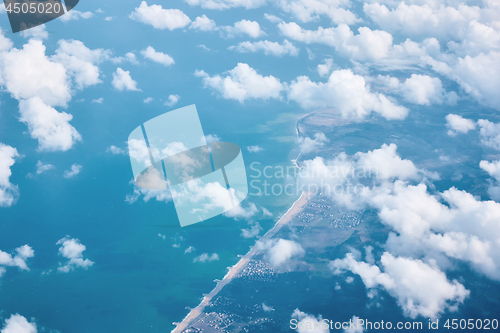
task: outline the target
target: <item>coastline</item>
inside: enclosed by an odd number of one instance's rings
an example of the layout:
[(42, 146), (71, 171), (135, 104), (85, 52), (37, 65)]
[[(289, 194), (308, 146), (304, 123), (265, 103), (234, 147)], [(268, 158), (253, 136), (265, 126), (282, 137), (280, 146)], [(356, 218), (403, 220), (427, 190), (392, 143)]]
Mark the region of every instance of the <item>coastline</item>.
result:
[[(258, 252), (255, 246), (252, 246), (247, 254), (241, 257), (239, 261), (233, 266), (229, 270), (222, 280), (219, 281), (214, 289), (208, 294), (204, 296), (200, 304), (195, 308), (191, 309), (187, 316), (183, 319), (181, 323), (175, 323), (177, 327), (170, 332), (173, 333), (181, 333), (195, 321), (203, 312), (205, 308), (216, 295), (222, 290), (224, 286), (231, 282), (246, 266), (250, 261)], [(279, 230), (289, 222), (307, 205), (310, 195), (308, 192), (303, 192), (300, 196), (292, 205), (286, 213), (279, 219), (277, 223), (260, 238), (260, 240), (266, 240), (271, 238), (279, 232)]]

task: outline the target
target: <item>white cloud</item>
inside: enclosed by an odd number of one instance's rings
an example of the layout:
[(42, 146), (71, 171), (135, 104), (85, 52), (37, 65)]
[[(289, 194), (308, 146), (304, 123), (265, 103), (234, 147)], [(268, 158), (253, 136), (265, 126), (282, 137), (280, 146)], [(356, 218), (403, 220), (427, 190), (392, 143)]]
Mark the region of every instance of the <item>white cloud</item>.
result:
[(164, 103), (164, 105), (169, 106), (171, 106), (170, 107), (174, 105), (180, 100), (180, 96), (178, 95), (172, 94), (168, 96), (168, 100)]
[(149, 59), (165, 66), (169, 66), (175, 63), (174, 59), (170, 56), (167, 54), (161, 52), (157, 52), (153, 47), (149, 46), (146, 49), (141, 51), (141, 55), (142, 54), (144, 58)]
[(81, 141), (81, 136), (73, 126), (68, 122), (72, 120), (73, 116), (64, 112), (59, 112), (49, 105), (46, 105), (42, 99), (38, 97), (33, 97), (27, 100), (22, 100), (19, 104), (19, 108), (21, 116), (19, 120), (27, 124), (32, 138), (37, 139), (39, 144), (38, 150), (43, 151), (66, 151), (73, 147), (76, 142)]
[[(376, 149), (365, 153), (359, 152), (350, 158), (346, 153), (341, 153), (330, 159), (325, 159), (321, 157), (303, 161), (303, 166), (299, 174), (299, 181), (311, 188), (321, 189), (324, 194), (330, 196), (336, 202), (351, 208), (359, 208), (365, 204), (367, 196), (363, 193), (369, 189), (364, 187), (368, 179), (375, 184), (382, 184), (388, 181), (396, 179), (409, 180), (420, 180), (426, 177), (433, 178), (436, 176), (425, 170), (419, 169), (409, 160), (401, 159), (396, 151), (398, 147), (394, 144), (387, 145), (383, 144), (380, 149)], [(360, 185), (362, 190), (357, 189)]]
[(365, 3), (363, 7), (364, 13), (383, 29), (391, 33), (400, 33), (410, 37), (436, 37), (440, 39), (458, 39), (462, 37), (465, 30), (471, 21), (479, 19), (480, 15), (479, 11), (479, 7), (470, 7), (463, 4), (456, 8), (448, 6), (434, 6), (427, 4), (420, 5), (416, 4), (407, 4), (403, 1), (394, 9), (390, 9), (385, 6), (378, 3), (369, 4)]
[(139, 7), (136, 7), (129, 17), (134, 20), (142, 23), (152, 25), (156, 29), (167, 29), (172, 30), (185, 27), (191, 22), (188, 16), (178, 9), (163, 9), (161, 5), (154, 5), (148, 6), (146, 1), (142, 1)]
[(242, 207), (241, 203), (235, 206), (231, 205), (230, 209), (224, 212), (223, 215), (229, 217), (236, 219), (236, 220), (241, 219), (249, 219), (253, 217), (258, 211), (258, 209), (255, 204), (250, 202), (247, 207)]
[(301, 137), (299, 138), (300, 150), (302, 154), (306, 154), (318, 151), (320, 149), (327, 143), (330, 141), (327, 138), (324, 134), (324, 133), (319, 132), (314, 134), (314, 139), (312, 139), (308, 137)]
[(125, 155), (126, 153), (127, 152), (123, 149), (113, 145), (112, 145), (105, 151), (112, 153), (114, 155)]
[(47, 33), (45, 24), (44, 24), (25, 30), (21, 31), (21, 36), (25, 38), (32, 38), (39, 39), (44, 40), (42, 39), (47, 39), (49, 36), (48, 31)]
[(312, 81), (306, 76), (300, 76), (290, 84), (287, 94), (289, 99), (295, 101), (304, 109), (331, 107), (339, 110), (344, 118), (363, 119), (372, 112), (376, 112), (385, 118), (390, 120), (399, 119), (404, 119), (408, 113), (408, 109), (393, 103), (384, 95), (380, 93), (372, 93), (363, 76), (357, 75), (350, 70), (339, 70), (332, 72), (327, 83), (320, 82), (316, 83)]
[[(13, 43), (10, 39), (5, 37), (3, 32), (1, 28), (0, 29), (0, 51), (7, 51), (11, 49), (13, 45)], [(3, 4), (1, 6), (0, 4), (0, 8), (2, 8)]]
[(480, 161), (480, 168), (487, 172), (490, 176), (494, 177), (497, 181), (500, 181), (500, 160), (498, 161), (489, 162), (487, 161), (484, 160)]
[(239, 7), (243, 7), (247, 9), (257, 8), (266, 4), (267, 0), (185, 0), (191, 6), (201, 6), (202, 8), (211, 9), (223, 10), (231, 8)]
[(19, 157), (19, 155), (16, 149), (10, 146), (0, 143), (0, 207), (9, 207), (14, 204), (17, 199), (19, 195), (18, 187), (10, 182), (10, 177), (12, 174), (11, 167), (15, 164), (15, 160)]
[(43, 162), (39, 160), (36, 165), (36, 173), (39, 174), (40, 174), (46, 171), (51, 170), (55, 168), (54, 165), (50, 164), (44, 164)]
[(267, 40), (255, 42), (245, 41), (246, 42), (241, 42), (236, 46), (231, 46), (227, 49), (234, 50), (241, 53), (247, 53), (251, 52), (253, 53), (257, 52), (262, 51), (267, 55), (272, 55), (280, 57), (286, 55), (297, 56), (300, 50), (291, 43), (285, 39), (281, 45), (277, 42), (271, 42)]
[(145, 98), (143, 101), (146, 105), (147, 104), (154, 100), (154, 98), (150, 97)]
[(27, 259), (34, 257), (34, 252), (31, 247), (27, 245), (23, 245), (23, 246), (16, 248), (16, 253), (13, 257), (11, 254), (4, 252), (0, 250), (0, 266), (6, 266), (17, 267), (21, 270), (29, 271), (30, 270), (26, 262)]
[(201, 263), (207, 262), (218, 261), (219, 259), (219, 257), (217, 253), (212, 253), (210, 256), (208, 253), (204, 253), (199, 256), (194, 258), (193, 261), (194, 262), (203, 262)]
[(63, 176), (64, 178), (69, 179), (74, 177), (79, 174), (82, 168), (82, 166), (77, 164), (73, 164), (70, 169), (71, 170), (65, 170)]
[(113, 17), (112, 16), (108, 16), (104, 18), (105, 21), (109, 21), (113, 20)]
[(241, 236), (244, 238), (253, 238), (259, 235), (259, 234), (262, 229), (262, 228), (258, 222), (256, 222), (250, 226), (250, 228), (241, 230)]
[(322, 77), (324, 77), (330, 74), (330, 71), (333, 65), (333, 59), (331, 58), (327, 58), (326, 60), (325, 58), (322, 64), (318, 64), (317, 68), (318, 74)]
[(119, 64), (124, 62), (128, 62), (135, 65), (139, 64), (139, 62), (137, 59), (135, 54), (131, 52), (127, 52), (122, 58), (122, 56), (118, 57), (114, 57), (110, 59), (114, 64)]
[(271, 306), (269, 306), (264, 303), (262, 303), (262, 309), (266, 312), (271, 312), (276, 310)]
[(203, 44), (201, 44), (196, 47), (199, 47), (208, 52), (210, 51), (210, 47), (209, 49), (206, 45)]
[(299, 333), (330, 333), (329, 325), (322, 322), (323, 320), (321, 316), (316, 317), (312, 315), (307, 314), (303, 312), (296, 308), (292, 314), (292, 319), (290, 322), (290, 328), (295, 329)]
[(476, 128), (474, 121), (467, 119), (455, 114), (448, 114), (446, 117), (446, 121), (447, 121), (446, 125), (449, 129), (447, 133), (450, 136), (455, 136), (460, 133), (464, 134)]
[(355, 323), (357, 324), (355, 325), (349, 325), (349, 328), (345, 329), (344, 328), (344, 333), (362, 333), (365, 331), (364, 326), (360, 325), (359, 323), (361, 322), (359, 317), (355, 316), (353, 316), (350, 322)]
[(190, 246), (184, 251), (185, 255), (186, 253), (190, 253), (194, 251), (196, 249), (192, 246)]
[(356, 15), (349, 10), (341, 7), (350, 7), (352, 3), (348, 0), (336, 0), (332, 1), (316, 0), (279, 0), (279, 5), (284, 11), (293, 15), (302, 22), (308, 22), (314, 20), (318, 20), (320, 15), (324, 15), (330, 18), (331, 21), (335, 24), (346, 24), (350, 25), (355, 23), (361, 21)]
[(86, 12), (82, 12), (73, 9), (73, 10), (70, 11), (66, 13), (60, 17), (61, 21), (66, 22), (72, 20), (87, 19), (91, 18), (95, 15), (93, 13), (88, 11)]
[(218, 27), (222, 35), (227, 38), (232, 38), (239, 35), (247, 35), (253, 38), (257, 38), (265, 35), (265, 32), (261, 30), (259, 23), (255, 21), (251, 21), (243, 19), (243, 20), (234, 23), (234, 26), (228, 26)]
[(5, 325), (0, 332), (3, 333), (37, 333), (36, 323), (29, 322), (26, 318), (18, 314), (13, 314), (9, 318), (5, 320)]
[(252, 146), (248, 146), (247, 149), (250, 153), (256, 153), (264, 150), (265, 149), (259, 146), (254, 145)]
[(65, 263), (60, 265), (57, 269), (61, 272), (67, 273), (73, 270), (78, 267), (87, 269), (95, 263), (87, 259), (83, 259), (83, 253), (86, 249), (86, 246), (82, 244), (79, 239), (72, 238), (66, 237), (61, 239), (55, 244), (61, 245), (59, 249), (59, 255), (69, 260)]
[(94, 99), (93, 98), (92, 103), (102, 104), (104, 99), (101, 97), (102, 98)]
[(265, 13), (264, 16), (265, 19), (272, 23), (278, 23), (283, 21), (280, 17), (270, 14)]
[(350, 271), (360, 276), (367, 289), (381, 288), (394, 297), (403, 310), (406, 316), (413, 318), (420, 316), (431, 318), (437, 318), (447, 310), (454, 312), (457, 308), (469, 295), (469, 291), (456, 280), (449, 281), (444, 273), (434, 266), (429, 265), (419, 260), (401, 257), (395, 257), (386, 251), (381, 258), (383, 273), (378, 266), (356, 261), (350, 252), (344, 259), (337, 259), (331, 263), (331, 268), (338, 274), (346, 270)]
[(36, 96), (46, 104), (52, 106), (66, 106), (71, 98), (71, 92), (68, 75), (65, 68), (62, 64), (55, 62), (51, 62), (45, 54), (46, 49), (40, 40), (31, 39), (21, 50), (15, 48), (6, 53), (2, 54), (1, 61), (1, 71), (4, 84), (13, 97), (18, 100), (29, 99)]
[(218, 75), (211, 77), (203, 71), (196, 71), (194, 76), (202, 77), (204, 86), (218, 92), (224, 99), (234, 99), (242, 103), (247, 99), (262, 99), (266, 100), (272, 98), (279, 99), (281, 91), (285, 89), (278, 78), (271, 76), (263, 76), (258, 73), (246, 63), (240, 63), (233, 69), (228, 71), (225, 77)]
[(408, 102), (421, 105), (442, 104), (444, 103), (452, 105), (456, 104), (458, 97), (455, 92), (451, 92), (447, 93), (443, 87), (440, 79), (435, 77), (431, 77), (427, 75), (412, 74), (400, 87), (400, 92)]
[(117, 68), (116, 72), (114, 73), (113, 74), (113, 79), (112, 83), (113, 87), (119, 91), (125, 91), (123, 90), (134, 91), (141, 91), (141, 90), (137, 88), (137, 82), (132, 79), (130, 75), (130, 71), (125, 71), (121, 68)]
[(340, 53), (355, 60), (363, 61), (368, 60), (376, 60), (386, 58), (392, 49), (392, 44), (393, 40), (392, 35), (384, 31), (376, 30), (372, 30), (367, 27), (360, 27), (356, 36), (347, 25), (341, 23), (338, 27), (326, 28), (320, 27), (316, 30), (308, 30), (304, 29), (294, 22), (288, 23), (283, 22), (278, 24), (279, 30), (287, 37), (307, 44), (316, 43), (324, 44), (335, 48)]
[(487, 54), (482, 53), (474, 57), (468, 55), (464, 58), (458, 58), (458, 64), (452, 70), (450, 74), (462, 87), (463, 89), (474, 97), (481, 103), (500, 110), (500, 97), (497, 88), (500, 84), (500, 52), (491, 52)]
[(480, 137), (481, 143), (485, 146), (500, 150), (500, 123), (494, 123), (484, 119), (479, 119), (477, 123), (480, 128)]
[(109, 59), (111, 51), (102, 49), (98, 49), (92, 50), (86, 47), (81, 41), (75, 40), (60, 40), (55, 55), (51, 57), (51, 59), (63, 65), (68, 75), (74, 79), (76, 88), (80, 89), (103, 82), (99, 78), (99, 69), (97, 65), (104, 61)]
[(203, 16), (196, 17), (196, 18), (191, 24), (188, 29), (193, 29), (203, 31), (214, 31), (218, 29), (214, 20), (210, 19), (205, 15), (201, 15)]
[(365, 196), (370, 205), (378, 209), (380, 218), (383, 223), (393, 228), (399, 234), (391, 233), (387, 241), (386, 249), (394, 253), (406, 256), (422, 256), (428, 260), (439, 259), (439, 263), (445, 267), (450, 265), (446, 257), (466, 262), (475, 270), (492, 279), (500, 280), (500, 227), (496, 221), (500, 218), (500, 204), (493, 201), (480, 201), (470, 194), (452, 187), (448, 190), (434, 195), (429, 194), (425, 185), (410, 186), (397, 180), (392, 187), (376, 188), (366, 192)]
[(263, 241), (257, 241), (255, 247), (260, 251), (265, 252), (265, 260), (274, 268), (285, 269), (289, 267), (292, 263), (292, 258), (305, 256), (305, 252), (301, 245), (291, 240), (286, 240), (281, 238), (279, 239), (271, 239)]

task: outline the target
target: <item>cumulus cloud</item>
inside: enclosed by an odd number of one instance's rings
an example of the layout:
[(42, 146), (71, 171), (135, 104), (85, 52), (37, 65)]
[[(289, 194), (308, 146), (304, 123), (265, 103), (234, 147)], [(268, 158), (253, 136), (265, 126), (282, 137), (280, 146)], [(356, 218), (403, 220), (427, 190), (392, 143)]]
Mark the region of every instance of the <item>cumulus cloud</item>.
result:
[(297, 102), (302, 108), (309, 109), (315, 109), (327, 107), (332, 107), (340, 111), (344, 118), (362, 119), (368, 116), (372, 112), (378, 113), (383, 117), (389, 120), (399, 119), (404, 119), (408, 113), (409, 110), (392, 102), (384, 94), (371, 92), (370, 87), (366, 82), (363, 76), (357, 75), (350, 70), (339, 70), (332, 72), (327, 83), (319, 82), (317, 83), (312, 81), (306, 76), (299, 76), (290, 83), (287, 93), (289, 99)]
[(93, 13), (88, 11), (86, 12), (82, 12), (73, 9), (73, 10), (70, 11), (66, 13), (60, 17), (61, 21), (66, 22), (72, 20), (87, 19), (91, 18), (95, 15)]
[(231, 46), (227, 49), (242, 53), (250, 53), (263, 52), (267, 55), (272, 55), (280, 57), (286, 55), (297, 56), (300, 50), (291, 43), (285, 39), (281, 45), (277, 42), (272, 42), (267, 40), (255, 42), (250, 42), (248, 41), (239, 43), (237, 46)]
[(139, 62), (137, 59), (135, 54), (131, 52), (127, 52), (122, 58), (122, 56), (118, 57), (114, 57), (110, 59), (114, 64), (120, 64), (126, 62), (128, 62), (135, 65), (139, 64)]
[(267, 0), (185, 0), (191, 6), (200, 6), (203, 8), (210, 9), (223, 10), (238, 7), (243, 7), (247, 9), (257, 8), (266, 4)]
[(121, 68), (117, 68), (117, 69), (115, 73), (113, 73), (113, 78), (112, 83), (113, 87), (119, 91), (125, 91), (123, 90), (134, 91), (141, 91), (141, 90), (137, 88), (137, 82), (133, 80), (131, 76), (130, 75), (130, 71), (125, 71)]
[(483, 159), (480, 163), (480, 168), (487, 172), (490, 176), (494, 177), (497, 181), (500, 181), (500, 160), (498, 161), (489, 162), (484, 160)]
[(322, 64), (318, 64), (317, 68), (318, 74), (322, 77), (324, 77), (330, 74), (330, 71), (333, 65), (333, 60), (332, 58), (328, 58), (324, 60)]
[(386, 58), (389, 54), (392, 48), (393, 39), (392, 35), (384, 31), (376, 30), (372, 30), (367, 27), (360, 27), (356, 36), (347, 25), (341, 24), (336, 27), (328, 28), (319, 27), (317, 30), (308, 30), (304, 29), (294, 22), (288, 23), (283, 22), (278, 24), (279, 30), (287, 37), (307, 44), (318, 43), (327, 45), (335, 48), (340, 53), (356, 60), (374, 60)]
[(301, 137), (299, 138), (300, 150), (302, 154), (307, 154), (313, 152), (315, 152), (322, 148), (325, 144), (329, 142), (327, 138), (324, 133), (319, 132), (314, 134), (314, 139), (312, 139), (308, 137)]
[(500, 123), (494, 123), (484, 119), (479, 119), (477, 123), (479, 125), (480, 133), (479, 131), (481, 143), (485, 146), (500, 150)]
[(79, 239), (71, 238), (68, 236), (61, 239), (55, 244), (61, 245), (59, 249), (59, 255), (69, 260), (59, 266), (58, 269), (61, 272), (67, 273), (77, 268), (82, 268), (87, 269), (95, 263), (87, 259), (83, 259), (83, 253), (86, 249), (86, 246), (82, 244)]
[(166, 190), (155, 190), (147, 189), (139, 187), (134, 184), (134, 189), (132, 194), (126, 195), (125, 201), (129, 204), (135, 203), (138, 199), (142, 197), (144, 202), (148, 202), (149, 200), (154, 199), (160, 202), (164, 202), (169, 203), (172, 199), (170, 191)]
[(278, 23), (283, 21), (280, 17), (276, 16), (277, 15), (269, 14), (265, 13), (264, 16), (265, 19), (272, 23)]
[(13, 314), (9, 318), (5, 320), (5, 324), (0, 333), (37, 333), (37, 328), (36, 323), (30, 322), (24, 317), (18, 314)]
[(153, 26), (154, 28), (163, 30), (165, 29), (172, 30), (185, 27), (191, 22), (190, 18), (179, 9), (165, 9), (160, 5), (154, 5), (148, 6), (146, 1), (142, 1), (139, 7), (136, 7), (129, 17), (133, 20)]
[(284, 11), (293, 15), (302, 22), (309, 22), (314, 20), (318, 20), (321, 15), (329, 17), (332, 22), (337, 25), (340, 24), (346, 24), (350, 25), (360, 21), (362, 21), (354, 15), (350, 10), (342, 7), (350, 7), (352, 3), (348, 0), (324, 1), (318, 0), (282, 0), (277, 3)]
[(167, 54), (161, 52), (157, 52), (153, 47), (149, 46), (146, 49), (141, 51), (141, 55), (142, 54), (144, 58), (149, 59), (165, 66), (169, 66), (175, 63), (174, 59), (170, 56)]
[(26, 100), (22, 100), (19, 104), (19, 108), (21, 116), (20, 121), (24, 122), (28, 127), (32, 138), (37, 139), (39, 144), (38, 150), (43, 151), (66, 151), (73, 147), (76, 142), (81, 141), (81, 136), (73, 126), (69, 122), (72, 120), (73, 116), (64, 112), (59, 112), (51, 106), (45, 104), (40, 97), (36, 96)]
[(51, 170), (55, 168), (54, 165), (50, 164), (45, 164), (41, 161), (39, 160), (36, 165), (36, 173), (39, 174), (40, 174), (46, 171)]
[(126, 153), (126, 151), (125, 150), (114, 145), (111, 145), (110, 147), (106, 149), (106, 151), (112, 153), (114, 155), (125, 155)]
[(257, 250), (264, 252), (266, 254), (264, 256), (266, 261), (274, 268), (281, 269), (288, 269), (293, 262), (292, 259), (296, 257), (301, 257), (305, 255), (305, 251), (301, 245), (291, 240), (286, 240), (281, 238), (279, 239), (271, 239), (263, 241), (257, 241), (255, 247), (256, 245)]
[(350, 252), (344, 259), (337, 259), (329, 264), (335, 273), (339, 274), (347, 270), (360, 276), (367, 289), (380, 288), (386, 291), (395, 298), (397, 302), (402, 308), (406, 316), (413, 318), (420, 316), (431, 318), (437, 318), (447, 310), (454, 312), (459, 304), (463, 303), (470, 293), (462, 284), (455, 280), (449, 281), (444, 273), (439, 268), (411, 258), (396, 257), (385, 251), (380, 260), (384, 271), (377, 266), (357, 261)]
[(423, 184), (413, 186), (397, 180), (391, 187), (373, 188), (365, 193), (367, 202), (379, 211), (379, 217), (381, 222), (393, 228), (396, 233), (390, 233), (386, 245), (387, 250), (400, 255), (425, 258), (428, 260), (439, 259), (439, 263), (445, 267), (450, 264), (450, 260), (458, 260), (467, 263), (476, 271), (492, 279), (500, 280), (500, 245), (498, 241), (500, 237), (500, 227), (496, 221), (500, 218), (500, 204), (493, 201), (480, 201), (468, 192), (459, 190), (453, 187), (443, 192), (432, 195), (427, 191), (427, 186)]
[(260, 27), (259, 23), (255, 21), (251, 21), (243, 19), (243, 20), (235, 22), (233, 26), (225, 26), (219, 27), (219, 32), (220, 30), (222, 36), (226, 38), (232, 38), (239, 35), (247, 35), (252, 38), (257, 38), (266, 34)]
[(496, 109), (500, 109), (500, 96), (498, 95), (496, 87), (500, 84), (500, 52), (496, 51), (492, 51), (488, 53), (481, 53), (475, 56), (468, 55), (464, 57), (459, 57), (452, 61), (447, 62), (430, 60), (429, 62), (434, 70), (441, 74), (446, 75), (458, 83), (465, 92), (469, 94), (482, 104)]
[(460, 133), (460, 134), (464, 134), (476, 128), (475, 122), (469, 119), (467, 119), (455, 114), (448, 114), (446, 117), (446, 121), (447, 121), (446, 125), (449, 129), (447, 133), (450, 136), (455, 136)]
[(21, 36), (25, 38), (33, 38), (43, 40), (43, 39), (47, 39), (49, 37), (45, 24), (40, 25), (20, 32)]
[(316, 317), (301, 311), (296, 308), (292, 314), (292, 319), (290, 322), (292, 330), (294, 327), (298, 333), (330, 333), (329, 325), (325, 325), (321, 316)]
[(441, 104), (445, 103), (450, 105), (454, 105), (457, 103), (458, 97), (455, 92), (448, 92), (443, 88), (441, 80), (435, 77), (431, 77), (427, 75), (412, 74), (410, 78), (407, 79), (401, 84), (398, 79), (392, 78), (390, 86), (391, 91), (402, 95), (405, 99), (407, 101), (414, 104), (429, 106), (433, 104)]
[(256, 153), (264, 150), (265, 149), (259, 146), (254, 145), (252, 146), (248, 146), (247, 149), (250, 153)]
[[(23, 246), (16, 248), (16, 254), (14, 255), (4, 252), (0, 250), (0, 269), (3, 266), (8, 266), (17, 267), (21, 270), (29, 271), (30, 270), (26, 263), (27, 259), (34, 257), (34, 251), (31, 247), (27, 245), (23, 245)], [(0, 276), (2, 275), (0, 272)]]
[(180, 100), (180, 96), (178, 95), (172, 94), (168, 96), (168, 100), (164, 103), (164, 105), (169, 106), (171, 106), (170, 107), (174, 105)]
[(19, 195), (18, 187), (10, 182), (10, 177), (12, 174), (11, 168), (15, 163), (16, 159), (19, 155), (16, 148), (0, 143), (0, 207), (9, 207), (13, 205), (16, 201)]
[(70, 169), (71, 170), (65, 170), (63, 176), (64, 178), (68, 179), (73, 178), (81, 172), (82, 166), (77, 164), (73, 164)]
[(111, 51), (102, 49), (98, 49), (92, 50), (85, 46), (81, 41), (75, 40), (60, 40), (55, 55), (51, 57), (52, 60), (62, 64), (65, 68), (67, 73), (74, 81), (74, 86), (78, 89), (82, 89), (89, 86), (103, 82), (99, 79), (99, 68), (97, 65), (110, 58)]
[(479, 19), (480, 17), (479, 7), (470, 7), (463, 4), (456, 8), (449, 6), (433, 6), (430, 4), (407, 4), (403, 1), (396, 8), (390, 9), (385, 5), (378, 3), (365, 3), (363, 7), (365, 14), (381, 28), (391, 33), (402, 33), (406, 36), (413, 37), (436, 37), (442, 40), (451, 39), (460, 39), (471, 21)]
[(189, 29), (192, 29), (202, 31), (212, 31), (217, 30), (217, 26), (214, 20), (210, 19), (205, 15), (201, 15), (203, 16), (196, 17), (196, 19), (190, 24)]
[(245, 63), (239, 63), (236, 67), (228, 71), (225, 77), (218, 75), (210, 76), (203, 71), (196, 71), (194, 76), (202, 77), (204, 88), (209, 88), (219, 93), (222, 98), (238, 100), (241, 104), (247, 99), (262, 99), (266, 100), (272, 98), (279, 99), (284, 87), (280, 80), (272, 76), (263, 76), (257, 73), (257, 71)]
[(408, 180), (421, 180), (427, 177), (432, 178), (437, 177), (433, 173), (417, 168), (411, 160), (403, 159), (397, 154), (397, 147), (394, 143), (389, 145), (383, 144), (380, 149), (376, 149), (365, 153), (359, 152), (352, 156), (342, 153), (330, 159), (325, 159), (321, 157), (303, 161), (303, 166), (299, 174), (299, 181), (304, 184), (312, 191), (320, 189), (326, 195), (330, 196), (335, 201), (350, 208), (359, 208), (364, 205), (366, 200), (364, 191), (369, 190), (363, 184), (369, 180), (376, 186), (395, 179)]
[(208, 253), (204, 253), (199, 256), (195, 257), (193, 260), (193, 262), (200, 262), (204, 263), (207, 262), (218, 261), (219, 259), (219, 257), (217, 253), (212, 253), (210, 256)]
[(253, 238), (259, 235), (259, 234), (262, 229), (262, 228), (258, 222), (257, 222), (253, 224), (248, 228), (246, 229), (242, 229), (241, 236), (244, 238)]
[(2, 77), (7, 90), (11, 93), (12, 97), (18, 100), (24, 100), (36, 97), (40, 99), (46, 104), (52, 106), (66, 106), (71, 98), (71, 92), (68, 75), (65, 68), (62, 64), (55, 62), (51, 62), (49, 58), (45, 55), (45, 47), (40, 40), (31, 39), (22, 49), (12, 49), (8, 52), (2, 55), (1, 68)]

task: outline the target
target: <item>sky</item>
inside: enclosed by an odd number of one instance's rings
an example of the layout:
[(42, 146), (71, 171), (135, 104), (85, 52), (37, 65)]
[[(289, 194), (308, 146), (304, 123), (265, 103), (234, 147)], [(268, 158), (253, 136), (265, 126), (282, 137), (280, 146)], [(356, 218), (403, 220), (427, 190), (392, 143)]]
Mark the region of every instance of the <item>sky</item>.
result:
[[(381, 222), (390, 229), (389, 236), (376, 255), (354, 251), (329, 263), (333, 275), (349, 272), (360, 277), (368, 293), (378, 290), (388, 292), (408, 318), (434, 318), (458, 308), (472, 296), (465, 282), (450, 277), (458, 264), (493, 282), (500, 281), (500, 94), (500, 2), (493, 0), (411, 0), (404, 2), (389, 0), (192, 0), (169, 2), (135, 1), (81, 1), (73, 11), (43, 26), (12, 34), (5, 9), (0, 10), (0, 185), (0, 220), (3, 230), (0, 240), (0, 289), (6, 288), (6, 282), (28, 273), (33, 281), (44, 275), (90, 274), (99, 269), (99, 246), (110, 239), (120, 245), (121, 224), (113, 222), (106, 228), (101, 223), (135, 217), (156, 224), (144, 211), (173, 205), (166, 193), (141, 190), (133, 185), (126, 145), (128, 134), (144, 121), (178, 107), (197, 104), (205, 135), (241, 145), (247, 167), (256, 160), (272, 165), (286, 165), (298, 151), (305, 155), (302, 180), (310, 184), (364, 184), (363, 193), (332, 198), (349, 209), (374, 208)], [(321, 132), (296, 140), (293, 123), (301, 116), (322, 108), (334, 108), (343, 119), (360, 124), (372, 121), (400, 128), (418, 123), (427, 133), (411, 132), (406, 140), (415, 142), (438, 133), (453, 148), (448, 152), (430, 150), (424, 159), (389, 141), (332, 156), (321, 156), (320, 150), (333, 143)], [(238, 209), (223, 216), (221, 221), (232, 221), (241, 254), (255, 239), (293, 200), (289, 198), (250, 198)], [(63, 331), (74, 318), (62, 325), (40, 310), (6, 301), (1, 333), (36, 332), (46, 328)], [(236, 260), (237, 251), (207, 247), (197, 254), (187, 244), (179, 258), (190, 254), (189, 264), (221, 265), (205, 276), (209, 282)], [(280, 265), (305, 250), (289, 239), (264, 246), (271, 261)], [(377, 168), (377, 174), (368, 180), (332, 172), (340, 168)], [(480, 185), (463, 185), (463, 173), (447, 174), (432, 166), (439, 164), (467, 171)], [(301, 320), (314, 320), (320, 315), (297, 311), (292, 315)], [(175, 234), (154, 233), (155, 241), (175, 239)], [(173, 322), (174, 316), (158, 323)], [(128, 223), (123, 230), (135, 230)]]

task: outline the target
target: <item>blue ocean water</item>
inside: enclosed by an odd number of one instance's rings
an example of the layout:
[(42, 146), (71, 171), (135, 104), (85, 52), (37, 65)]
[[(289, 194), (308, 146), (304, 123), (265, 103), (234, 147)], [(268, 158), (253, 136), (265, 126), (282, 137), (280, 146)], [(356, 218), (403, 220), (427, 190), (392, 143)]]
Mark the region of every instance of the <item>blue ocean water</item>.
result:
[[(266, 165), (289, 165), (295, 143), (295, 120), (303, 113), (295, 106), (276, 101), (260, 102), (248, 101), (243, 104), (218, 98), (202, 87), (201, 80), (192, 75), (197, 68), (210, 73), (219, 73), (232, 68), (239, 62), (248, 62), (260, 67), (265, 74), (287, 79), (287, 69), (292, 60), (235, 54), (221, 60), (221, 53), (227, 54), (225, 42), (216, 34), (189, 34), (189, 43), (183, 30), (163, 31), (129, 20), (128, 15), (139, 3), (135, 1), (108, 2), (89, 1), (79, 4), (79, 11), (94, 11), (100, 8), (106, 12), (91, 19), (66, 22), (55, 21), (48, 24), (49, 39), (45, 41), (48, 56), (54, 53), (59, 39), (74, 39), (83, 41), (87, 47), (112, 49), (116, 57), (131, 51), (136, 53), (150, 45), (159, 51), (170, 54), (177, 63), (169, 68), (140, 59), (141, 65), (103, 63), (100, 67), (102, 83), (76, 92), (67, 109), (57, 108), (73, 115), (71, 123), (84, 139), (68, 152), (38, 152), (36, 140), (30, 138), (26, 125), (19, 122), (18, 103), (5, 92), (1, 95), (2, 105), (0, 113), (0, 142), (16, 147), (23, 156), (12, 168), (11, 182), (19, 186), (20, 198), (14, 206), (0, 210), (0, 250), (10, 252), (20, 245), (29, 244), (35, 251), (35, 257), (29, 260), (30, 272), (9, 269), (0, 281), (0, 307), (3, 319), (15, 313), (35, 319), (39, 327), (66, 332), (162, 332), (173, 330), (172, 322), (179, 321), (188, 313), (187, 307), (196, 307), (204, 293), (210, 292), (215, 285), (214, 279), (220, 279), (255, 240), (240, 237), (241, 229), (248, 226), (246, 221), (219, 216), (199, 226), (180, 228), (173, 204), (155, 201), (143, 202), (142, 198), (132, 204), (125, 202), (126, 195), (133, 193), (132, 174), (128, 155), (111, 155), (106, 149), (113, 144), (124, 149), (129, 133), (139, 124), (174, 108), (196, 104), (205, 134), (216, 135), (225, 141), (237, 143), (242, 149), (247, 168), (254, 160)], [(66, 236), (77, 238), (88, 248), (83, 255), (96, 263), (87, 270), (79, 269), (66, 274), (57, 272), (58, 263), (65, 260), (58, 253), (57, 241)], [(296, 197), (254, 198), (247, 199), (275, 213), (273, 218), (258, 216), (265, 230), (272, 225), (279, 214), (287, 210)], [(118, 67), (129, 70), (143, 92), (116, 92), (111, 86), (112, 74)], [(218, 253), (220, 260), (208, 263), (193, 262), (194, 257), (203, 253)], [(64, 179), (61, 174), (75, 163), (82, 165), (82, 171), (74, 179)], [(37, 160), (55, 165), (55, 169), (35, 175)], [(162, 105), (170, 93), (180, 95), (182, 100), (172, 108)], [(174, 6), (187, 11), (192, 19), (202, 12), (179, 1)], [(18, 49), (28, 41), (20, 36), (6, 33)], [(219, 24), (232, 24), (235, 17), (229, 18), (213, 13)], [(259, 145), (266, 150), (251, 155), (245, 148), (251, 145)], [(9, 30), (6, 14), (0, 23), (3, 31)], [(214, 52), (205, 52), (198, 44), (206, 44)], [(102, 18), (107, 15), (115, 17), (110, 23)], [(148, 104), (142, 102), (147, 96), (155, 99)], [(103, 104), (90, 103), (102, 96)], [(249, 19), (248, 14), (242, 10), (239, 16)], [(189, 245), (196, 251), (184, 254)]]

